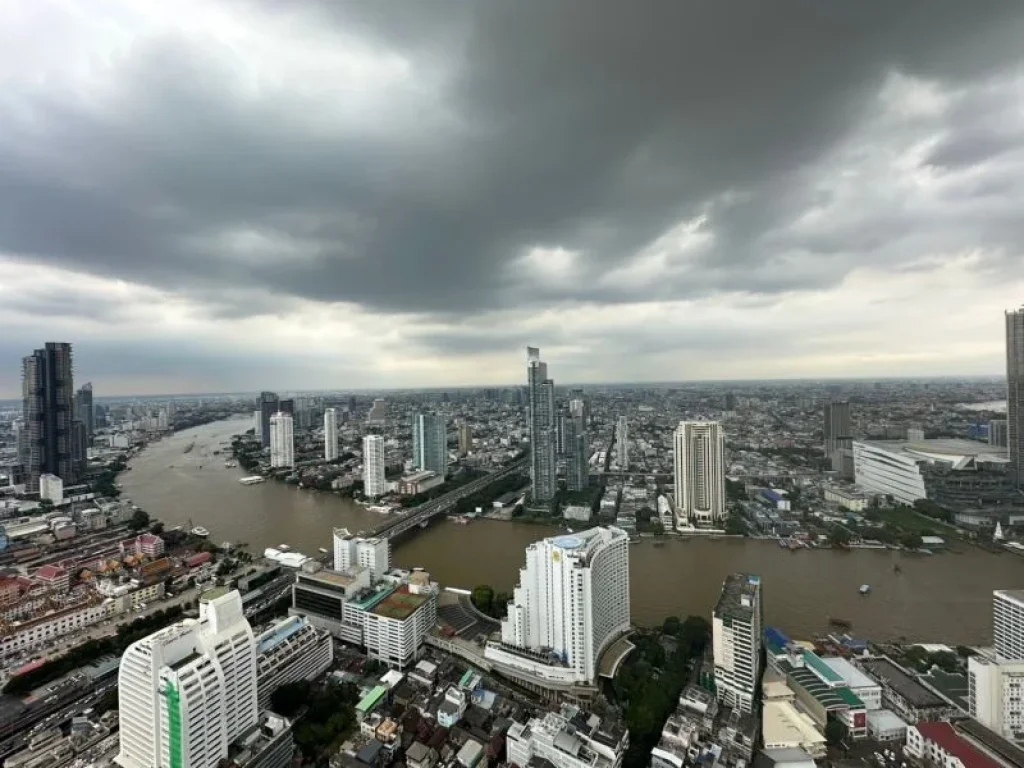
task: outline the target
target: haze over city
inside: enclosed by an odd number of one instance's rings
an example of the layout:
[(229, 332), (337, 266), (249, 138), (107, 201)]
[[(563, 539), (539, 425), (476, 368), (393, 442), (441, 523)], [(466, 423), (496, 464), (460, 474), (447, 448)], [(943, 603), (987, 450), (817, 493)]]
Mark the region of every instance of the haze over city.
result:
[(1004, 369), (1002, 312), (1021, 304), (1022, 127), (1022, 21), (1018, 2), (777, 3), (750, 5), (651, 3), (642, 14), (622, 2), (423, 3), (89, 2), (6, 3), (0, 18), (0, 397), (19, 396), (21, 356), (44, 339), (74, 339), (77, 370), (106, 394), (435, 386), (518, 383), (524, 344), (542, 345), (566, 382), (998, 374)]

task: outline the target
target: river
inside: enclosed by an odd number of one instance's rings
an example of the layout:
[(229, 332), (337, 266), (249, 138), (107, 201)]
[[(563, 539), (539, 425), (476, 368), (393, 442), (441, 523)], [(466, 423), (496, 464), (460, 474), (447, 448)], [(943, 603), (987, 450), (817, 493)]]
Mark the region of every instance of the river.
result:
[[(851, 621), (857, 634), (877, 639), (907, 638), (939, 642), (975, 644), (991, 643), (991, 590), (1024, 586), (1024, 559), (1010, 553), (993, 554), (968, 546), (959, 552), (930, 556), (871, 550), (788, 552), (765, 540), (670, 540), (660, 547), (650, 540), (630, 547), (631, 609), (635, 622), (651, 625), (669, 615), (710, 614), (725, 574), (742, 569), (763, 576), (766, 621), (800, 638), (825, 630), (829, 616)], [(131, 470), (120, 475), (125, 495), (169, 526), (193, 524), (208, 527), (213, 541), (247, 542), (254, 551), (284, 543), (309, 555), (331, 546), (331, 529), (339, 525), (362, 531), (379, 523), (382, 518), (347, 499), (272, 482), (250, 486), (239, 485), (242, 470), (224, 468), (225, 455), (213, 456), (232, 435), (251, 426), (248, 417), (207, 425), (178, 433), (150, 446), (131, 462)], [(463, 526), (443, 520), (400, 540), (391, 559), (400, 567), (424, 566), (443, 585), (469, 588), (486, 582), (504, 591), (514, 586), (527, 544), (558, 531), (552, 527), (481, 520)], [(873, 587), (870, 596), (859, 596), (858, 587), (865, 582)]]

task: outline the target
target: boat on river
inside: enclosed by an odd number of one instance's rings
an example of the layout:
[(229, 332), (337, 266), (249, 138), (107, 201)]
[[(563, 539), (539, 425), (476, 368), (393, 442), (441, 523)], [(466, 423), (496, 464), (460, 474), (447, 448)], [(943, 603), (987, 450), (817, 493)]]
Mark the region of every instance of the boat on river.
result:
[(191, 529), (190, 533), (195, 536), (202, 538), (207, 538), (210, 533), (208, 529), (202, 526), (196, 526)]
[(859, 593), (862, 595), (867, 595), (870, 593), (871, 589), (870, 585), (866, 584), (862, 584), (859, 589)]

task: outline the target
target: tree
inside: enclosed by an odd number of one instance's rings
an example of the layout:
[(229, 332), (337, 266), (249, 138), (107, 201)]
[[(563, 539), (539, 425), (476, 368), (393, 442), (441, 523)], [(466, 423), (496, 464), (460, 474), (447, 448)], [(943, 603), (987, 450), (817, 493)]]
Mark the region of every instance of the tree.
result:
[(311, 684), (307, 681), (301, 680), (283, 685), (271, 693), (271, 710), (288, 718), (293, 718), (309, 701)]
[(726, 520), (725, 532), (729, 535), (746, 535), (748, 531), (746, 523), (742, 517), (733, 513)]
[(835, 525), (829, 530), (828, 539), (831, 545), (835, 547), (845, 547), (851, 542), (851, 532), (844, 527), (839, 525)]
[(150, 532), (155, 535), (161, 535), (164, 531), (164, 524), (158, 521), (150, 527)]
[(484, 614), (491, 615), (493, 606), (494, 596), (494, 591), (492, 587), (488, 585), (479, 585), (472, 590), (471, 596), (471, 600), (474, 606)]
[(666, 634), (674, 636), (678, 634), (682, 626), (681, 620), (675, 616), (670, 616), (665, 619), (663, 623), (662, 631)]
[(824, 733), (827, 743), (831, 746), (837, 746), (847, 737), (847, 729), (845, 725), (838, 720), (829, 720), (825, 726)]
[(910, 531), (912, 532), (906, 532), (900, 537), (900, 542), (903, 547), (913, 550), (920, 549), (923, 545), (923, 541), (920, 534)]
[(150, 517), (146, 512), (140, 509), (136, 509), (127, 524), (130, 529), (134, 531), (138, 531), (147, 528), (150, 524)]

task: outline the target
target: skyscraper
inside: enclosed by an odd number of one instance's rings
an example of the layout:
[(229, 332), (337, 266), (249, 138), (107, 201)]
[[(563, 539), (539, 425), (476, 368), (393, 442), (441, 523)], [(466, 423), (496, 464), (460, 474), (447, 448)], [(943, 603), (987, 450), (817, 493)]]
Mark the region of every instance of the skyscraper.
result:
[(1024, 590), (996, 590), (993, 594), (993, 630), (995, 651), (998, 659), (1010, 661), (1024, 661)]
[(93, 388), (91, 383), (86, 383), (76, 392), (75, 399), (75, 418), (82, 421), (85, 429), (85, 435), (88, 446), (92, 445), (95, 428), (95, 417), (93, 403)]
[(589, 483), (589, 451), (588, 438), (582, 419), (569, 416), (564, 423), (566, 450), (566, 488), (570, 491), (579, 491), (585, 489)]
[(74, 419), (73, 399), (74, 395), (72, 349), (70, 344), (48, 342), (43, 349), (34, 350), (33, 354), (23, 359), (23, 378), (24, 466), (27, 490), (34, 493), (39, 491), (39, 477), (43, 474), (52, 474), (61, 478), (65, 485), (72, 485), (77, 481), (74, 462), (76, 456), (72, 423)]
[(270, 418), (270, 462), (272, 468), (294, 468), (294, 423), (291, 415), (283, 412), (278, 412)]
[(618, 455), (618, 461), (620, 468), (627, 469), (630, 463), (629, 456), (629, 433), (627, 417), (623, 415), (618, 418), (616, 439)]
[(1007, 437), (1009, 452), (1011, 478), (1018, 488), (1024, 487), (1024, 308), (1018, 310), (1007, 312), (1005, 316), (1006, 324), (1007, 394)]
[(471, 449), (473, 441), (472, 434), (472, 428), (468, 423), (462, 422), (458, 428), (458, 449), (460, 456), (467, 456)]
[(199, 619), (186, 619), (133, 643), (123, 654), (119, 671), (120, 751), (115, 761), (124, 768), (213, 768), (228, 755), (228, 745), (258, 722), (256, 640), (244, 614), (239, 593), (233, 590), (216, 598), (200, 600)]
[(336, 408), (326, 408), (324, 416), (324, 453), (325, 461), (335, 461), (338, 457), (337, 412)]
[(262, 420), (262, 411), (259, 409), (253, 411), (253, 423), (254, 437), (262, 443), (262, 431), (263, 427)]
[(364, 493), (368, 498), (375, 498), (384, 494), (386, 490), (384, 439), (381, 435), (365, 435), (363, 442), (363, 454), (364, 467), (363, 471)]
[[(502, 625), (501, 644), (489, 643), (484, 653), (487, 658), (525, 673), (560, 683), (595, 682), (601, 653), (630, 626), (629, 573), (629, 546), (626, 531), (613, 527), (595, 527), (581, 533), (545, 539), (526, 548), (526, 567), (520, 570), (520, 579)], [(549, 664), (544, 661), (544, 654), (553, 659)]]
[(675, 500), (677, 511), (677, 527), (714, 526), (726, 519), (724, 433), (719, 423), (710, 421), (680, 422), (674, 434)]
[(262, 446), (266, 448), (270, 446), (270, 420), (272, 416), (280, 410), (278, 395), (273, 392), (265, 391), (260, 393), (259, 402), (259, 408), (261, 415), (261, 422), (260, 437)]
[(716, 694), (718, 699), (726, 705), (748, 713), (752, 711), (760, 675), (760, 655), (762, 640), (763, 614), (760, 576), (734, 572), (726, 578), (712, 617), (712, 636)]
[(534, 502), (546, 502), (554, 497), (556, 490), (556, 450), (554, 384), (547, 374), (547, 365), (539, 359), (539, 348), (527, 347), (528, 365), (528, 415), (530, 443), (532, 497)]
[(440, 477), (446, 477), (448, 460), (447, 441), (447, 424), (445, 416), (440, 413), (419, 413), (414, 416), (412, 427), (413, 463), (417, 469), (432, 471)]
[(823, 417), (823, 446), (825, 456), (830, 457), (838, 450), (852, 447), (851, 424), (850, 405), (848, 401), (831, 401), (825, 405)]

